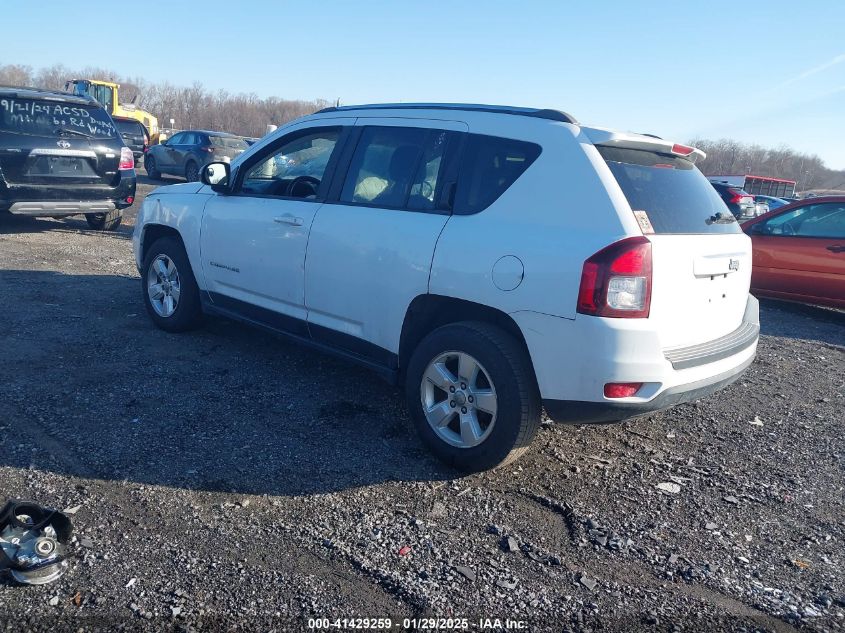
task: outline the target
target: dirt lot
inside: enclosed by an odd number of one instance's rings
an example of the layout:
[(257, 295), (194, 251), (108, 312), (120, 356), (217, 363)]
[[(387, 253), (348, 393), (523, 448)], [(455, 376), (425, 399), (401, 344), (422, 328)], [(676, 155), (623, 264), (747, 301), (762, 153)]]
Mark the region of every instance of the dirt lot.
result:
[[(60, 508), (76, 507), (72, 566), (60, 581), (40, 588), (0, 584), (0, 630), (305, 630), (312, 617), (423, 618), (433, 616), (469, 618), (469, 630), (484, 630), (480, 618), (511, 618), (540, 631), (845, 630), (845, 318), (838, 312), (765, 303), (759, 357), (742, 380), (715, 396), (626, 424), (594, 427), (543, 426), (531, 453), (506, 470), (466, 478), (430, 459), (411, 431), (400, 393), (369, 372), (220, 319), (192, 334), (171, 336), (154, 328), (144, 312), (130, 245), (132, 212), (118, 234), (89, 232), (83, 220), (0, 219), (0, 500), (24, 497)], [(657, 489), (660, 483), (678, 483), (679, 493)]]

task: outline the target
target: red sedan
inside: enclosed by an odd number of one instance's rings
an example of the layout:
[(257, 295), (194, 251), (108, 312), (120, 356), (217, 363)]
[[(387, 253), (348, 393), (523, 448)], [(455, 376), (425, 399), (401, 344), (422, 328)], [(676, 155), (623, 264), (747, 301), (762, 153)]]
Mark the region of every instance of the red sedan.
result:
[(745, 223), (742, 228), (752, 238), (753, 252), (753, 264), (751, 290), (755, 295), (835, 307), (845, 308), (845, 197), (816, 197), (803, 200), (784, 206)]

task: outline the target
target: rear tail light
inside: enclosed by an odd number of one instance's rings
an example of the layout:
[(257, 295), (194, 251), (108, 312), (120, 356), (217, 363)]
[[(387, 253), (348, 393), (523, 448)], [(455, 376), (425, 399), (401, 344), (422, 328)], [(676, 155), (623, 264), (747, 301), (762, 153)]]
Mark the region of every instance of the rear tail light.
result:
[(640, 382), (634, 383), (607, 383), (604, 387), (604, 394), (606, 398), (622, 398), (631, 397), (635, 395), (644, 384)]
[(586, 260), (583, 267), (578, 296), (577, 312), (582, 314), (605, 317), (628, 318), (645, 318), (649, 317), (652, 280), (652, 246), (647, 238), (639, 236), (621, 240), (601, 250)]
[(123, 146), (121, 150), (120, 160), (118, 170), (130, 170), (134, 169), (134, 157), (132, 152), (130, 148)]
[(731, 195), (730, 204), (744, 204), (753, 203), (754, 201), (753, 197), (749, 195), (740, 193), (733, 191), (728, 191)]

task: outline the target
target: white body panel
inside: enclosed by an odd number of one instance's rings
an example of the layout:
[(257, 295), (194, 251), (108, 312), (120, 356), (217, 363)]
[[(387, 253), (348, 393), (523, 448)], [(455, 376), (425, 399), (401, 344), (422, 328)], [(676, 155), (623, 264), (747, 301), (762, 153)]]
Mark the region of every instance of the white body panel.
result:
[[(473, 215), (443, 215), (346, 204), (220, 196), (197, 184), (159, 189), (144, 202), (134, 233), (138, 265), (144, 224), (163, 224), (179, 230), (201, 287), (359, 339), (398, 355), (404, 315), (414, 298), (429, 293), (477, 303), (507, 313), (522, 331), (543, 399), (606, 402), (602, 389), (607, 382), (646, 382), (638, 397), (622, 399), (622, 403), (646, 403), (662, 394), (738, 370), (755, 355), (756, 342), (734, 355), (686, 369), (676, 369), (664, 355), (666, 349), (707, 342), (729, 334), (742, 326), (751, 272), (750, 243), (744, 234), (702, 235), (649, 235), (654, 260), (650, 317), (646, 318), (599, 318), (575, 312), (583, 262), (592, 254), (620, 239), (643, 235), (629, 205), (594, 141), (646, 149), (651, 143), (663, 150), (672, 143), (637, 135), (618, 134), (545, 119), (469, 111), (397, 110), (350, 111), (346, 120), (334, 113), (319, 114), (291, 123), (263, 139), (232, 163), (233, 172), (249, 157), (297, 127), (332, 123), (434, 127), (520, 139), (542, 145), (540, 157), (488, 209)], [(303, 219), (301, 226), (278, 224), (273, 219), (286, 214)]]
[(133, 251), (137, 266), (140, 270), (142, 262), (141, 251), (144, 232), (148, 226), (157, 225), (169, 227), (177, 231), (181, 236), (193, 269), (200, 283), (201, 272), (200, 239), (202, 211), (207, 200), (214, 194), (211, 190), (200, 183), (193, 182), (171, 185), (156, 189), (153, 195), (147, 196), (140, 207), (133, 232)]
[[(449, 216), (447, 215), (332, 203), (321, 206), (311, 231), (305, 274), (305, 292), (309, 324), (326, 327), (361, 339), (394, 353), (398, 353), (400, 336), (407, 308), (415, 297), (427, 293), (432, 258), (437, 240)], [(389, 126), (405, 126), (409, 124), (408, 118), (359, 117), (356, 125)], [(412, 124), (417, 127), (466, 131), (466, 125), (449, 121), (415, 119)]]
[(309, 228), (321, 204), (317, 202), (241, 196), (213, 196), (206, 205), (203, 216), (201, 246), (204, 289), (296, 318), (305, 319), (304, 286), (304, 268)]

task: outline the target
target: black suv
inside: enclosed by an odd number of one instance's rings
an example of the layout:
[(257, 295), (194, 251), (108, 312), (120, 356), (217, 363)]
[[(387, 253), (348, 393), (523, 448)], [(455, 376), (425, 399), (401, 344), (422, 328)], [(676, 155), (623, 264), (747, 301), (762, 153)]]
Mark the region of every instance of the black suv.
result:
[(125, 146), (112, 118), (93, 98), (29, 88), (0, 87), (0, 211), (23, 215), (60, 217), (84, 214), (90, 227), (100, 230), (114, 230), (121, 223), (122, 209), (131, 205), (135, 198), (136, 180), (132, 151)]
[(123, 139), (125, 144), (132, 150), (136, 167), (147, 150), (149, 143), (150, 136), (148, 130), (140, 121), (130, 118), (112, 116), (118, 131)]
[(242, 137), (220, 132), (201, 130), (188, 130), (179, 132), (161, 144), (150, 147), (145, 155), (144, 166), (150, 178), (159, 179), (163, 173), (185, 177), (188, 182), (197, 181), (202, 167), (211, 162), (230, 162), (250, 147)]
[(724, 182), (715, 181), (711, 181), (711, 185), (715, 188), (731, 212), (739, 222), (744, 222), (757, 216), (757, 210), (755, 201), (753, 196), (745, 191), (741, 187)]

